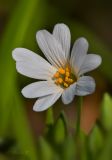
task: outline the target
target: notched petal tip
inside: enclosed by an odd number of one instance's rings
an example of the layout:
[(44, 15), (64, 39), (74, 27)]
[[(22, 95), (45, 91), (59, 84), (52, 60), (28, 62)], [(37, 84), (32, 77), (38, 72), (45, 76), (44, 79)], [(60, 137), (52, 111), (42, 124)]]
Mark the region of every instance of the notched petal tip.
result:
[(68, 26), (63, 23), (58, 23), (60, 24), (56, 24), (54, 27), (53, 31), (53, 35), (56, 39), (61, 45), (62, 49), (64, 52), (64, 57), (66, 58), (66, 62), (69, 58), (70, 50), (71, 36), (70, 31)]
[(61, 45), (55, 37), (55, 36), (46, 30), (41, 30), (37, 32), (36, 36), (37, 42), (39, 46), (39, 47), (50, 63), (57, 68), (65, 65), (66, 61), (66, 59), (64, 55), (64, 52)]
[(78, 72), (79, 76), (86, 73), (91, 71), (99, 67), (102, 61), (102, 60), (101, 56), (94, 54), (87, 54), (87, 56), (86, 56), (84, 61), (80, 68), (79, 73)]

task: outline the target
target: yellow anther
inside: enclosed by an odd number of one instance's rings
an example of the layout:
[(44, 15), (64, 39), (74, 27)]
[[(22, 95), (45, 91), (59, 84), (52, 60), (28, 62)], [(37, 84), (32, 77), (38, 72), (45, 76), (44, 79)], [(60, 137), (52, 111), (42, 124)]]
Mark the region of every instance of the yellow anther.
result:
[(65, 70), (63, 68), (59, 68), (58, 71), (60, 74), (65, 74)]
[(65, 70), (67, 71), (65, 72), (67, 72), (71, 71), (70, 70), (67, 66)]
[(70, 72), (67, 71), (65, 74), (68, 78), (70, 76)]
[(55, 79), (55, 84), (59, 85), (58, 78), (56, 81)]
[(69, 67), (67, 67), (64, 69), (60, 67), (56, 73), (54, 74), (53, 79), (55, 81), (55, 85), (56, 84), (62, 87), (62, 88), (66, 88), (70, 86), (70, 85), (74, 83), (75, 80), (73, 75), (72, 75), (71, 71)]
[(68, 82), (69, 78), (67, 77), (65, 77), (65, 81)]
[(66, 87), (70, 86), (66, 83), (64, 83), (64, 86)]
[(68, 82), (71, 83), (73, 83), (73, 79), (69, 78)]
[(59, 72), (56, 72), (54, 76), (54, 78), (59, 78), (60, 75)]
[(58, 78), (58, 83), (61, 84), (63, 83), (63, 79), (62, 78)]

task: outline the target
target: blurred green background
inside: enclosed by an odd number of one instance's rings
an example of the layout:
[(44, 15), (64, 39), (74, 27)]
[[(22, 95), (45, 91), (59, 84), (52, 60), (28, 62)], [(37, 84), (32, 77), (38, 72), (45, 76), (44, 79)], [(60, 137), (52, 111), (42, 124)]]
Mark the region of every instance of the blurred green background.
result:
[[(112, 99), (111, 95), (112, 83), (112, 73), (111, 69), (112, 63), (112, 1), (106, 0), (83, 1), (81, 0), (36, 0), (0, 0), (0, 160), (76, 160), (74, 159), (81, 160), (111, 160), (112, 155), (111, 151), (112, 147)], [(83, 36), (87, 38), (90, 44), (89, 51), (101, 55), (103, 62), (101, 66), (95, 71), (90, 74), (95, 78), (97, 85), (96, 91), (93, 95), (85, 97), (82, 112), (81, 126), (82, 130), (79, 141), (75, 136), (75, 129), (76, 105), (74, 101), (70, 106), (63, 106), (62, 102), (58, 100), (53, 109), (46, 112), (38, 113), (32, 111), (34, 100), (25, 99), (21, 94), (21, 89), (34, 80), (28, 78), (21, 75), (16, 72), (15, 63), (12, 58), (12, 50), (17, 47), (22, 47), (27, 48), (43, 56), (36, 42), (36, 32), (41, 29), (47, 29), (52, 33), (53, 26), (57, 23), (64, 23), (68, 25), (71, 31), (72, 39), (72, 44), (78, 37)]]

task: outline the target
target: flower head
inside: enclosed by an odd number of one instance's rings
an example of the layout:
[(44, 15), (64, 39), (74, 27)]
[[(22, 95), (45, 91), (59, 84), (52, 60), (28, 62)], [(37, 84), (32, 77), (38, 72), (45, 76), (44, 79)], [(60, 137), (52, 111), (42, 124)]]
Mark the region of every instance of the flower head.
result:
[(93, 93), (95, 89), (95, 82), (93, 78), (89, 76), (84, 76), (85, 73), (95, 69), (101, 64), (101, 56), (94, 54), (87, 54), (88, 48), (88, 43), (86, 39), (82, 37), (76, 40), (74, 44), (70, 55), (70, 49), (71, 37), (69, 28), (64, 24), (56, 24), (52, 34), (45, 30), (41, 30), (37, 32), (36, 37), (39, 46), (42, 51), (50, 63), (49, 63), (44, 59), (40, 56), (33, 52), (27, 49), (22, 48), (18, 48), (14, 49), (12, 54), (14, 59), (16, 62), (16, 68), (18, 72), (28, 77), (40, 80), (40, 81), (31, 84), (22, 89), (22, 94), (27, 98), (38, 98), (36, 102), (33, 107), (33, 110), (37, 111), (41, 111), (45, 110), (51, 106), (61, 97), (64, 104), (68, 104), (73, 101), (75, 95), (84, 96)]

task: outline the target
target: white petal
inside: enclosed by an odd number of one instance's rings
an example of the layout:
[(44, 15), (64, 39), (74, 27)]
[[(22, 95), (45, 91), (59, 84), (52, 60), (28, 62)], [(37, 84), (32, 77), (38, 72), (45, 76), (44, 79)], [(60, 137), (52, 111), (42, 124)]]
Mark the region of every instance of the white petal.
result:
[(38, 31), (36, 36), (38, 44), (40, 48), (45, 55), (46, 57), (52, 65), (58, 68), (64, 66), (65, 66), (66, 62), (64, 51), (63, 52), (61, 44), (57, 41), (55, 37), (47, 31), (45, 30), (40, 30), (42, 31)]
[(79, 71), (79, 75), (81, 75), (89, 71), (93, 70), (98, 67), (101, 63), (102, 60), (100, 56), (98, 55), (92, 54), (88, 54), (87, 56), (86, 54), (85, 60), (84, 60), (82, 65), (81, 66)]
[(56, 71), (56, 69), (40, 56), (33, 52), (27, 49), (21, 48), (15, 48), (17, 49), (13, 50), (12, 55), (14, 59), (15, 61), (16, 59), (16, 67), (18, 72), (26, 76), (37, 79), (41, 79), (46, 80), (51, 79)]
[(56, 24), (53, 31), (53, 34), (62, 46), (62, 48), (65, 54), (66, 59), (68, 59), (70, 51), (71, 36), (70, 31), (68, 27), (69, 26), (67, 26), (64, 24)]
[(76, 90), (76, 83), (73, 84), (69, 86), (71, 87), (68, 87), (67, 90), (66, 88), (62, 94), (62, 100), (64, 104), (68, 104), (72, 102), (74, 98)]
[(59, 92), (43, 97), (39, 98), (34, 105), (33, 108), (34, 111), (43, 111), (47, 109), (53, 105), (59, 98), (61, 95), (63, 91), (64, 90), (60, 90)]
[(91, 94), (95, 91), (95, 82), (93, 78), (89, 76), (83, 76), (81, 77), (80, 77), (77, 83), (76, 88), (76, 95), (83, 96)]
[(87, 53), (88, 47), (88, 43), (86, 39), (84, 38), (80, 38), (76, 40), (73, 46), (73, 48), (71, 54), (71, 59), (70, 60), (71, 66), (74, 72), (77, 74), (78, 70), (79, 72), (80, 67), (82, 64), (84, 60)]
[(60, 89), (60, 87), (56, 85), (53, 81), (39, 81), (41, 82), (36, 82), (29, 85), (23, 88), (22, 91), (23, 96), (27, 98), (35, 98), (44, 96), (58, 92)]

